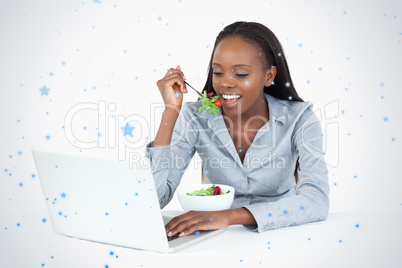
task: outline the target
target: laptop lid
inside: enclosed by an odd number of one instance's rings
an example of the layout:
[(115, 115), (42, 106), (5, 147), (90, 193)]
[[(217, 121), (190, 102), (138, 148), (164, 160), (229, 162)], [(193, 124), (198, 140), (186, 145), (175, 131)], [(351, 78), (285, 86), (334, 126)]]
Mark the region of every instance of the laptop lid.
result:
[(169, 248), (156, 191), (150, 167), (141, 167), (137, 165), (129, 166), (129, 162), (113, 159), (89, 157), (85, 156), (44, 151), (31, 148), (54, 231), (62, 235), (126, 247), (163, 252), (169, 252)]

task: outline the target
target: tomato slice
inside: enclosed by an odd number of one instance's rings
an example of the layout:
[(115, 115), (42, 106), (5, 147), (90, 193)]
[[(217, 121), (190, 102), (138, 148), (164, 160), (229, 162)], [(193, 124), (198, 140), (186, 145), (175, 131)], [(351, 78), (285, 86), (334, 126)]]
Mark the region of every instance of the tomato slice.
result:
[(213, 103), (218, 107), (216, 108), (220, 108), (222, 105), (222, 103), (220, 99), (218, 99)]

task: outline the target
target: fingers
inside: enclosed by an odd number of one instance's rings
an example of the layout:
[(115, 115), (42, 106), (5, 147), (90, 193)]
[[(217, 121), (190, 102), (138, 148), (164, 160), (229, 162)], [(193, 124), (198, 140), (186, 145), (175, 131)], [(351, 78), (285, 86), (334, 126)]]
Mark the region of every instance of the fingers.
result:
[(178, 233), (185, 229), (188, 223), (187, 221), (189, 212), (185, 213), (185, 214), (175, 217), (168, 222), (165, 227), (167, 234), (169, 237)]
[(182, 76), (183, 80), (186, 80), (186, 78), (184, 74), (181, 70), (181, 68), (179, 65), (175, 68), (177, 69), (171, 68), (169, 69), (167, 75), (171, 74), (178, 73)]
[[(175, 90), (179, 90), (182, 93), (188, 93), (187, 87), (184, 81), (186, 79), (179, 66), (178, 65), (176, 69), (170, 68), (164, 78), (167, 82), (167, 85), (171, 87)], [(174, 85), (177, 84), (179, 87), (179, 89), (176, 88), (178, 87)]]
[(185, 84), (181, 77), (177, 76), (170, 78), (167, 83), (167, 86), (169, 86), (176, 90), (175, 85), (176, 83), (179, 87), (180, 92), (185, 93), (187, 93), (188, 92)]
[(181, 237), (189, 235), (199, 230), (202, 230), (207, 229), (201, 224), (196, 224), (192, 225), (188, 227), (182, 231), (180, 232), (179, 236)]
[(207, 219), (207, 215), (203, 212), (197, 212), (191, 211), (179, 216), (174, 218), (165, 226), (166, 232), (169, 237), (179, 233), (180, 236), (186, 236), (190, 234), (199, 230), (211, 230), (219, 228), (221, 226), (216, 226), (212, 223), (211, 218)]

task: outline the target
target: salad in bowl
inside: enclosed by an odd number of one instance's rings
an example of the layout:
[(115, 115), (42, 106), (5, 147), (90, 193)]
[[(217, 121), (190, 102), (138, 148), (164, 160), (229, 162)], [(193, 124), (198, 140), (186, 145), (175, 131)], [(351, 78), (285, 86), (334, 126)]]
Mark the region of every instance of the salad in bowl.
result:
[(188, 211), (192, 210), (197, 211), (215, 211), (228, 209), (230, 208), (234, 198), (235, 189), (229, 185), (215, 184), (200, 184), (193, 186), (182, 186), (178, 188), (177, 193), (178, 198), (181, 205), (184, 211)]

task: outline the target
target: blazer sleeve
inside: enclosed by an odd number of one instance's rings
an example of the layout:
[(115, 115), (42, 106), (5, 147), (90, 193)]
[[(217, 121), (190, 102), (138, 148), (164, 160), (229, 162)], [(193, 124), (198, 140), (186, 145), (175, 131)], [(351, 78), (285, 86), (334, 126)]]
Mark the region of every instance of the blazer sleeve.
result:
[(328, 171), (325, 159), (325, 153), (323, 150), (323, 135), (321, 125), (315, 113), (310, 108), (305, 110), (298, 120), (292, 133), (292, 148), (299, 157), (299, 167), (298, 171), (299, 181), (295, 189), (295, 194), (281, 199), (274, 202), (250, 204), (242, 207), (247, 208), (253, 215), (258, 225), (244, 225), (245, 227), (259, 232), (263, 232), (268, 230), (325, 220), (328, 215), (330, 203), (329, 198), (329, 192)]
[(165, 207), (171, 200), (182, 178), (183, 174), (187, 168), (195, 152), (195, 143), (198, 138), (198, 125), (195, 117), (188, 104), (186, 102), (182, 108), (175, 124), (170, 145), (169, 146), (153, 147), (153, 140), (146, 145), (145, 154), (150, 161), (151, 168), (156, 189), (161, 209)]

